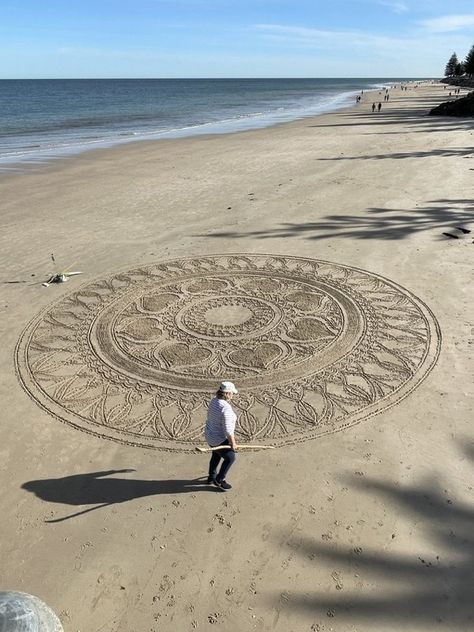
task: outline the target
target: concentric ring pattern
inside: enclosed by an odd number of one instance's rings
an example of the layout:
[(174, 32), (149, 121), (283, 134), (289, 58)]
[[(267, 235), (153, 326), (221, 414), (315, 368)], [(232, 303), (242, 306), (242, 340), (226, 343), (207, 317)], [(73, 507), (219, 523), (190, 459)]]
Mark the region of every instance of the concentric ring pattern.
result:
[(153, 448), (189, 451), (201, 437), (208, 402), (221, 379), (234, 380), (241, 392), (234, 402), (238, 416), (238, 440), (284, 445), (334, 432), (379, 412), (401, 400), (419, 384), (435, 364), (439, 352), (440, 330), (430, 310), (407, 290), (375, 274), (344, 265), (299, 257), (243, 254), (206, 256), (162, 262), (88, 283), (48, 308), (30, 323), (16, 347), (17, 372), (24, 388), (46, 411), (77, 428), (124, 443)]

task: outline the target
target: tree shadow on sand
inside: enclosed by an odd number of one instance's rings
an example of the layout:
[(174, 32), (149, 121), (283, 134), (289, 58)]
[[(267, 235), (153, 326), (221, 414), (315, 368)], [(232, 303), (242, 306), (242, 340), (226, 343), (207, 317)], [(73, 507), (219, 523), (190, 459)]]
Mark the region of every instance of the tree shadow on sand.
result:
[(375, 160), (390, 159), (395, 160), (415, 158), (448, 157), (455, 157), (472, 158), (474, 155), (474, 151), (470, 148), (467, 149), (463, 147), (460, 148), (431, 149), (426, 151), (412, 151), (377, 154), (350, 156), (341, 155), (333, 157), (327, 157), (317, 158), (321, 161), (336, 161), (359, 160)]
[(220, 492), (217, 488), (206, 485), (204, 477), (190, 480), (142, 480), (119, 478), (103, 478), (114, 474), (129, 473), (136, 470), (130, 469), (120, 469), (87, 473), (68, 476), (61, 478), (36, 480), (23, 483), (22, 488), (31, 492), (44, 501), (76, 506), (89, 505), (95, 506), (80, 511), (68, 516), (45, 521), (51, 523), (60, 522), (84, 514), (97, 509), (143, 497), (166, 494), (198, 493), (203, 491), (214, 492)]
[(395, 107), (395, 103), (405, 101), (392, 98), (390, 106), (383, 105), (381, 112), (371, 112), (370, 102), (357, 111), (334, 113), (334, 120), (329, 123), (310, 123), (307, 128), (326, 128), (343, 127), (354, 128), (375, 125), (375, 134), (387, 134), (387, 130), (380, 128), (402, 124), (404, 129), (395, 133), (404, 133), (461, 130), (472, 130), (472, 119), (468, 118), (453, 121), (452, 117), (440, 116), (429, 116), (429, 111), (435, 106), (448, 100), (447, 96), (434, 99), (413, 99), (410, 107)]
[(287, 222), (267, 229), (244, 232), (231, 231), (211, 233), (208, 237), (271, 239), (274, 238), (299, 237), (312, 240), (319, 240), (343, 237), (357, 239), (382, 239), (391, 240), (402, 239), (423, 231), (435, 229), (439, 230), (438, 238), (441, 239), (443, 230), (465, 225), (474, 222), (474, 199), (438, 199), (430, 201), (425, 205), (411, 209), (381, 208), (368, 208), (365, 215), (347, 215), (337, 214), (324, 216), (320, 219), (312, 222), (296, 223)]
[[(395, 622), (409, 631), (419, 626), (435, 629), (441, 624), (449, 625), (449, 629), (465, 631), (474, 629), (474, 507), (454, 500), (442, 483), (442, 478), (434, 476), (415, 486), (405, 486), (374, 480), (361, 481), (351, 477), (348, 482), (353, 488), (382, 497), (389, 504), (412, 518), (417, 530), (423, 530), (432, 553), (423, 553), (423, 546), (409, 554), (395, 554), (379, 549), (359, 549), (325, 546), (309, 538), (298, 542), (299, 553), (318, 560), (343, 565), (370, 582), (366, 597), (358, 591), (347, 595), (328, 596), (327, 592), (293, 595), (291, 602), (294, 607), (316, 613), (344, 619), (380, 623), (382, 631), (384, 621)], [(474, 447), (470, 447), (463, 450), (468, 460), (474, 460)], [(377, 586), (377, 580), (383, 581), (383, 586)]]

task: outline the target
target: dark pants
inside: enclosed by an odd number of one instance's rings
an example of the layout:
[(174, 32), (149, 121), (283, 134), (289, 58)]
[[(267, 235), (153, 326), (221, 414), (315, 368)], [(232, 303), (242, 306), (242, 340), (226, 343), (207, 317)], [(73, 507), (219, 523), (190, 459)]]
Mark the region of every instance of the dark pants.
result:
[[(236, 455), (234, 451), (230, 449), (215, 450), (212, 454), (209, 465), (209, 477), (220, 482), (224, 480), (228, 471), (234, 462), (236, 457)], [(217, 475), (217, 469), (221, 459), (224, 460)], [(219, 445), (228, 445), (228, 440)]]

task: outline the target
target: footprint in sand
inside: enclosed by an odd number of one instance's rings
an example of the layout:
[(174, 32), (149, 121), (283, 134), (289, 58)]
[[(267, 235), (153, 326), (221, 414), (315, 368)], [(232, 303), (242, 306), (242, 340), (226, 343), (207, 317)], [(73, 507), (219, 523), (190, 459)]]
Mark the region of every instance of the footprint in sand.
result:
[(216, 613), (218, 612), (208, 615), (207, 619), (210, 624), (213, 624), (218, 623), (219, 617), (220, 617), (220, 613)]

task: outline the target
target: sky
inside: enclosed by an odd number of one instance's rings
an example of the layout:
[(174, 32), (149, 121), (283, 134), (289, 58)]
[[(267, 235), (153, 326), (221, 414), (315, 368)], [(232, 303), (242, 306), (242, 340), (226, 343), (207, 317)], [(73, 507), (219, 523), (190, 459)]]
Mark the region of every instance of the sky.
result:
[(0, 78), (126, 78), (342, 77), (429, 78), (442, 77), (446, 62), (454, 51), (462, 61), (474, 43), (474, 0), (256, 0), (0, 0)]

